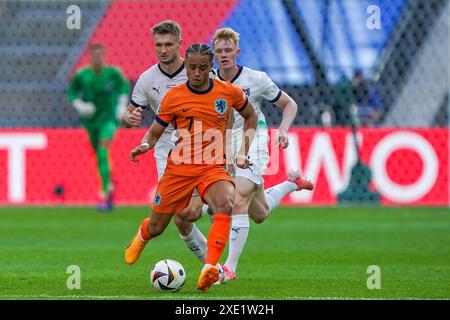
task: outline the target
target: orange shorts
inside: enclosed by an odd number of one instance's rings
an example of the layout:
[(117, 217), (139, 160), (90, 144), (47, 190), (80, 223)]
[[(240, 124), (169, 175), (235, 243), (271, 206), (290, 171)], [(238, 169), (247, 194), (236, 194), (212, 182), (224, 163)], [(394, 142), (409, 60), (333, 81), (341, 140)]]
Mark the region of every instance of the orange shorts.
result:
[(180, 170), (180, 166), (174, 171), (171, 166), (168, 166), (163, 176), (158, 183), (154, 200), (152, 206), (153, 212), (160, 213), (179, 213), (188, 206), (195, 188), (197, 188), (199, 194), (203, 199), (209, 187), (216, 182), (224, 180), (224, 181), (228, 181), (234, 185), (234, 181), (228, 172), (222, 166), (207, 166), (197, 171), (199, 173), (190, 176), (177, 174), (177, 171)]

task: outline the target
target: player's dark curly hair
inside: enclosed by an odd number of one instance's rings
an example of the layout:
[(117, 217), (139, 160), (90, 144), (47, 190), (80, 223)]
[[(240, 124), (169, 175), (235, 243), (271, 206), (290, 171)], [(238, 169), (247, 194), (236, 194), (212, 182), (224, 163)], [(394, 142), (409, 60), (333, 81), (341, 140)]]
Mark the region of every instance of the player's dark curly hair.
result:
[(212, 62), (214, 57), (214, 54), (209, 46), (205, 44), (199, 43), (194, 43), (187, 49), (185, 55), (185, 59), (187, 59), (188, 55), (188, 54), (197, 53), (201, 55), (207, 55), (209, 58), (210, 62)]

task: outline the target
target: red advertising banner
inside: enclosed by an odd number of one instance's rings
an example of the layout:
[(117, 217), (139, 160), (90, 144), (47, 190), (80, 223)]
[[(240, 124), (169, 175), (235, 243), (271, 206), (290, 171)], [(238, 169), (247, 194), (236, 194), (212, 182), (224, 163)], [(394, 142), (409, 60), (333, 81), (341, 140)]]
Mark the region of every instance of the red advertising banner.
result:
[[(57, 204), (78, 205), (91, 205), (97, 200), (100, 181), (95, 165), (96, 159), (84, 129), (56, 129), (52, 130), (0, 130), (0, 205), (39, 205)], [(447, 206), (449, 201), (448, 130), (440, 128), (416, 129), (375, 128), (359, 130), (358, 137), (361, 160), (372, 170), (371, 190), (380, 192), (382, 205), (438, 205)], [(347, 129), (298, 128), (290, 130), (290, 147), (281, 151), (271, 146), (271, 159), (265, 177), (265, 186), (269, 187), (286, 179), (288, 169), (299, 169), (316, 184), (313, 192), (293, 192), (281, 202), (286, 205), (333, 205), (337, 203), (337, 194), (345, 190), (349, 185), (351, 169), (358, 159), (351, 131)], [(116, 200), (118, 204), (150, 204), (157, 181), (155, 162), (151, 153), (142, 157), (140, 162), (134, 163), (129, 160), (129, 151), (140, 142), (146, 129), (122, 129), (117, 132), (111, 147), (113, 178), (116, 188)]]

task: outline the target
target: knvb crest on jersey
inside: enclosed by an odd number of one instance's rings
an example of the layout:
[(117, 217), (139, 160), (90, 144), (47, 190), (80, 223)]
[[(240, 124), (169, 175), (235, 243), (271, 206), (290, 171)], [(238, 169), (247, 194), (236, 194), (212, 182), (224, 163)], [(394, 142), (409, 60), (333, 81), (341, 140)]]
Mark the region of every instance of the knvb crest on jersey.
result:
[(224, 114), (227, 109), (227, 101), (225, 99), (221, 98), (216, 100), (215, 101), (215, 110), (220, 114)]

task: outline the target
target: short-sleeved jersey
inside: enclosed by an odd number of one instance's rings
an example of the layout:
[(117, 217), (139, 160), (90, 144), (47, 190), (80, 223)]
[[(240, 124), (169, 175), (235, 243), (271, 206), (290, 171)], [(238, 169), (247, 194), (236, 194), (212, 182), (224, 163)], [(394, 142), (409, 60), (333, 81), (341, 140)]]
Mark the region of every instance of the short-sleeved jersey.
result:
[[(258, 127), (267, 127), (265, 117), (261, 109), (261, 105), (264, 100), (273, 103), (277, 101), (283, 92), (278, 87), (265, 72), (256, 71), (246, 67), (238, 66), (239, 70), (235, 77), (230, 82), (238, 86), (244, 90), (254, 108), (258, 118)], [(234, 116), (235, 121), (233, 127), (235, 134), (243, 129), (243, 118), (235, 112)], [(220, 75), (220, 71), (218, 69), (217, 72), (219, 79), (223, 80)]]
[[(161, 102), (166, 94), (171, 88), (186, 82), (187, 78), (186, 70), (184, 64), (173, 74), (168, 74), (162, 70), (159, 64), (156, 64), (141, 74), (133, 90), (131, 102), (135, 107), (140, 107), (144, 109), (150, 108), (157, 114)], [(166, 129), (165, 134), (171, 135), (174, 131), (171, 125)]]
[(190, 86), (189, 81), (169, 90), (161, 103), (161, 108), (155, 119), (160, 124), (167, 127), (171, 123), (178, 133), (179, 139), (169, 158), (172, 163), (201, 165), (218, 164), (222, 165), (224, 161), (224, 144), (228, 117), (232, 108), (241, 113), (248, 105), (248, 99), (242, 89), (230, 83), (210, 78), (210, 87), (204, 91), (198, 91)]
[(77, 99), (81, 99), (86, 102), (92, 102), (95, 106), (95, 112), (93, 117), (88, 118), (81, 118), (82, 123), (86, 126), (92, 128), (96, 128), (109, 121), (116, 121), (116, 109), (118, 105), (118, 96), (124, 94), (128, 95), (129, 91), (129, 84), (118, 68), (107, 66), (104, 65), (100, 73), (95, 73), (92, 67), (81, 68), (74, 76), (70, 83), (68, 90), (68, 99), (70, 103)]

